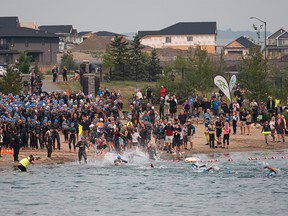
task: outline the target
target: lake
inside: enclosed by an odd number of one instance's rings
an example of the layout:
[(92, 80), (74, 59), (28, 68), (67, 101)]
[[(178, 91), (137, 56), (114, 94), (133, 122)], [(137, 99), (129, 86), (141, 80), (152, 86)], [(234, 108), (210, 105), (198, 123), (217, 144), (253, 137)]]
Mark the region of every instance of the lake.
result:
[[(29, 166), (27, 173), (9, 170), (1, 171), (0, 185), (1, 191), (0, 201), (1, 215), (59, 215), (63, 216), (82, 215), (197, 215), (286, 215), (288, 208), (288, 187), (287, 150), (270, 152), (253, 152), (222, 154), (195, 155), (209, 165), (208, 160), (220, 160), (213, 164), (220, 169), (210, 173), (194, 172), (190, 165), (180, 161), (159, 161), (153, 162), (155, 168), (150, 168), (148, 156), (141, 152), (131, 153), (122, 156), (130, 162), (124, 166), (113, 166), (113, 160), (117, 156), (111, 153), (100, 160), (90, 159), (87, 165), (80, 165), (76, 162), (67, 164), (49, 166), (41, 165)], [(265, 175), (269, 172), (262, 169), (266, 164), (280, 169), (279, 173), (271, 177)], [(249, 157), (261, 159), (251, 161)], [(264, 159), (274, 157), (276, 159)]]

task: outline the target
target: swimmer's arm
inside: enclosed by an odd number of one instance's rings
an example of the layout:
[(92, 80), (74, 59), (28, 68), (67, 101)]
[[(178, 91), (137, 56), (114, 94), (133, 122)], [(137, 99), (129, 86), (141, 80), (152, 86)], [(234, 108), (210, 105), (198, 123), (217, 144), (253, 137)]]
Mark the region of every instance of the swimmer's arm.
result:
[(121, 159), (121, 162), (128, 163), (128, 161)]

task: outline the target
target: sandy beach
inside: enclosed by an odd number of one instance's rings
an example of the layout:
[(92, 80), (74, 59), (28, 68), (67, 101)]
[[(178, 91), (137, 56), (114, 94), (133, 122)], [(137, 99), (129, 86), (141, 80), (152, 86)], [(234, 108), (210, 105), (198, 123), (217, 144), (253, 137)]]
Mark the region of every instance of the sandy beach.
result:
[[(285, 143), (281, 142), (272, 142), (272, 137), (269, 137), (270, 140), (269, 145), (265, 144), (264, 137), (261, 133), (261, 129), (252, 127), (251, 131), (252, 135), (240, 135), (240, 127), (237, 128), (238, 131), (236, 135), (230, 134), (230, 144), (228, 149), (217, 148), (215, 149), (210, 149), (206, 144), (204, 133), (204, 124), (196, 125), (196, 133), (194, 137), (193, 151), (188, 151), (182, 152), (181, 158), (176, 158), (182, 160), (186, 157), (192, 156), (196, 154), (205, 153), (209, 154), (213, 159), (213, 153), (223, 153), (238, 152), (259, 151), (268, 152), (272, 150), (282, 150), (288, 148), (288, 139)], [(47, 150), (45, 149), (32, 150), (32, 149), (20, 149), (19, 159), (20, 159), (31, 154), (42, 158), (36, 161), (35, 160), (35, 165), (42, 164), (52, 165), (55, 164), (61, 164), (71, 162), (75, 162), (78, 160), (77, 151), (75, 153), (72, 149), (72, 152), (69, 151), (68, 144), (63, 142), (63, 136), (61, 133), (61, 150), (59, 151), (57, 150), (53, 151), (52, 160), (48, 160), (47, 155)], [(0, 170), (7, 170), (12, 169), (13, 166), (17, 164), (13, 160), (13, 155), (4, 154), (0, 159)], [(176, 156), (163, 152), (159, 155), (161, 159), (175, 159)], [(88, 159), (95, 159), (95, 155), (92, 149), (90, 149), (88, 155)], [(98, 156), (100, 161), (103, 156), (102, 156)]]

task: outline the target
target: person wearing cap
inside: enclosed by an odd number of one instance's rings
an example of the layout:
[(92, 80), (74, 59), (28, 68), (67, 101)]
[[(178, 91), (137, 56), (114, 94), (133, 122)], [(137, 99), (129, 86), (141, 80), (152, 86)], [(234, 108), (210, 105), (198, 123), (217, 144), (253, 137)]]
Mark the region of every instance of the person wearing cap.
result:
[(127, 161), (123, 159), (122, 159), (120, 155), (118, 155), (116, 159), (114, 161), (114, 165), (119, 165), (123, 163), (128, 163), (128, 161)]
[(70, 152), (71, 152), (71, 143), (73, 143), (74, 151), (76, 150), (76, 134), (77, 130), (76, 130), (74, 122), (73, 121), (70, 125), (69, 130), (69, 139), (68, 144)]
[(26, 172), (27, 170), (27, 166), (31, 164), (29, 163), (33, 164), (34, 158), (34, 156), (33, 155), (29, 155), (29, 156), (21, 160), (20, 161), (18, 165), (17, 164), (18, 169), (22, 171), (22, 172)]
[(79, 141), (78, 142), (76, 146), (77, 147), (79, 148), (78, 154), (79, 164), (81, 164), (81, 160), (83, 156), (84, 159), (86, 164), (87, 164), (87, 161), (86, 148), (90, 148), (89, 147), (87, 143), (87, 141), (86, 141), (84, 136), (81, 136), (81, 140)]

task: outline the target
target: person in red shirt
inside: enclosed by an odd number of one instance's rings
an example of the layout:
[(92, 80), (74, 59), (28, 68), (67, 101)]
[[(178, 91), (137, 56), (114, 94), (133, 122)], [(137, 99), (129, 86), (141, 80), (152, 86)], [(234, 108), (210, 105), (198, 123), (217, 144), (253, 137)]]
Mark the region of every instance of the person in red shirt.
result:
[(165, 98), (166, 92), (166, 88), (163, 86), (161, 86), (160, 93), (160, 97), (161, 97)]

